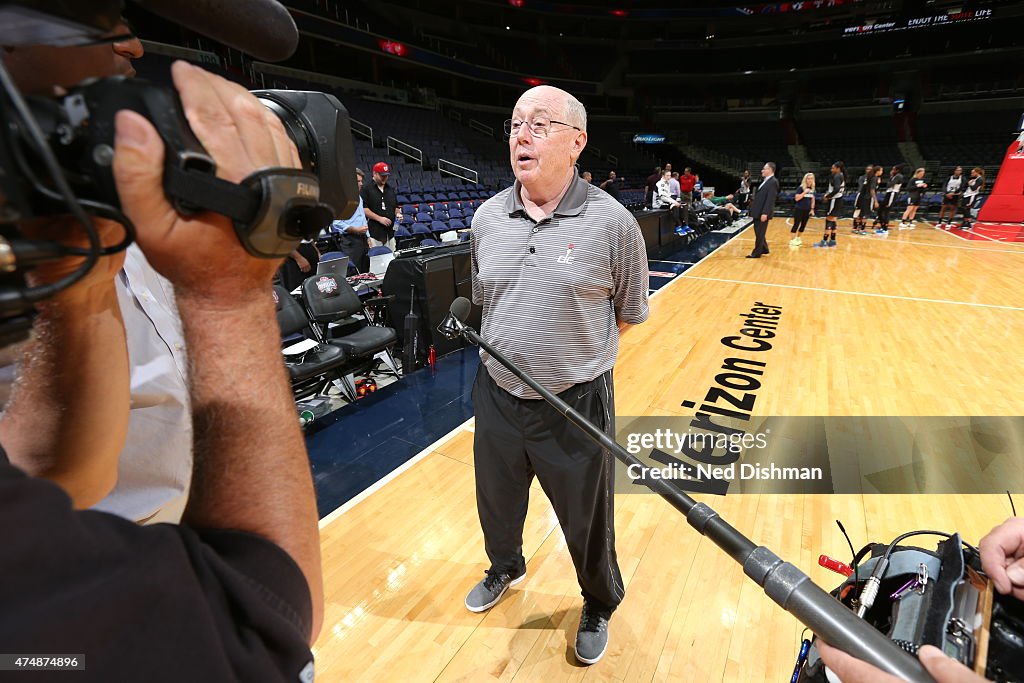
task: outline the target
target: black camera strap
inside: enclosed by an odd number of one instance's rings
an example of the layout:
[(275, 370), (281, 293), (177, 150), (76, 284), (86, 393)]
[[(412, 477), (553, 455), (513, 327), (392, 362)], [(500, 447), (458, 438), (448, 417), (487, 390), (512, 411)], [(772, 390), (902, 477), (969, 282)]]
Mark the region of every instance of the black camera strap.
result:
[(164, 188), (169, 198), (174, 198), (176, 207), (188, 216), (206, 210), (221, 214), (232, 220), (236, 233), (249, 253), (263, 258), (283, 257), (293, 250), (300, 239), (312, 239), (331, 223), (334, 210), (319, 201), (319, 179), (310, 172), (292, 168), (269, 168), (254, 172), (237, 184), (216, 177), (210, 172), (172, 166), (165, 170)]
[(185, 169), (170, 165), (164, 172), (164, 188), (167, 195), (180, 199), (182, 208), (193, 215), (202, 211), (209, 210), (223, 215), (238, 223), (249, 224), (256, 216), (264, 200), (260, 192), (249, 187), (224, 180), (204, 171)]

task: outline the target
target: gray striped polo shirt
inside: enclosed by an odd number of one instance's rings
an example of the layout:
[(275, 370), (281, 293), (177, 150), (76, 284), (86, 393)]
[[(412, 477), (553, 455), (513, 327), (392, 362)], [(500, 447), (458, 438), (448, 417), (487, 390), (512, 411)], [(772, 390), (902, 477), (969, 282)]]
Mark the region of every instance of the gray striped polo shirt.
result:
[[(526, 212), (521, 201), (519, 182), (483, 203), (472, 219), (472, 285), (474, 302), (483, 307), (482, 337), (549, 391), (558, 393), (574, 385), (591, 381), (614, 366), (618, 348), (617, 321), (638, 325), (647, 319), (649, 276), (644, 242), (638, 223), (629, 211), (608, 194), (577, 177), (552, 214), (536, 223)], [(481, 349), (481, 360), (496, 383), (514, 396), (536, 399), (540, 396)]]

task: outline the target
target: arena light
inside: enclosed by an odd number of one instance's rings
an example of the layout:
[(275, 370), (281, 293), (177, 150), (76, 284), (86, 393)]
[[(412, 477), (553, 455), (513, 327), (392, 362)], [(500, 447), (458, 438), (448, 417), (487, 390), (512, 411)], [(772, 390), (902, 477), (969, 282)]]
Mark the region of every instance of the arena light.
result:
[(613, 9), (608, 12), (612, 15), (620, 18), (624, 18), (628, 16), (628, 11), (623, 9)]
[(403, 43), (386, 39), (381, 39), (377, 41), (380, 49), (385, 52), (396, 56), (403, 57), (406, 55), (407, 49)]
[(534, 87), (546, 84), (544, 80), (534, 77), (525, 77), (521, 79), (526, 84)]
[(509, 0), (509, 4), (514, 7), (517, 8), (521, 8), (525, 5), (525, 0)]

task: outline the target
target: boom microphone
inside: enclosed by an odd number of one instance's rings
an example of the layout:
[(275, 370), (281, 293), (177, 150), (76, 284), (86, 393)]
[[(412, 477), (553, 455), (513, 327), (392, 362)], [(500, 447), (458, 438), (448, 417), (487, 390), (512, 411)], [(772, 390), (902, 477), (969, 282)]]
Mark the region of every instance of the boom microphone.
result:
[(845, 652), (907, 681), (924, 683), (934, 681), (920, 662), (821, 588), (795, 566), (784, 561), (764, 546), (757, 546), (704, 503), (699, 503), (664, 479), (647, 476), (649, 468), (581, 414), (518, 368), (463, 322), (468, 318), (470, 302), (461, 296), (452, 303), (449, 313), (437, 328), (440, 332), (450, 338), (461, 336), (471, 343), (478, 345), (513, 374), (533, 389), (549, 404), (622, 462), (639, 468), (642, 473), (638, 481), (657, 493), (687, 518), (689, 524), (712, 541), (743, 567), (745, 574), (763, 588), (766, 594), (825, 641)]
[(471, 312), (472, 303), (466, 297), (457, 297), (452, 303), (450, 307), (450, 312), (459, 322), (464, 323), (468, 318)]
[(288, 59), (296, 50), (299, 37), (296, 25), (288, 10), (275, 0), (132, 0), (137, 4), (162, 17), (264, 61), (277, 62)]

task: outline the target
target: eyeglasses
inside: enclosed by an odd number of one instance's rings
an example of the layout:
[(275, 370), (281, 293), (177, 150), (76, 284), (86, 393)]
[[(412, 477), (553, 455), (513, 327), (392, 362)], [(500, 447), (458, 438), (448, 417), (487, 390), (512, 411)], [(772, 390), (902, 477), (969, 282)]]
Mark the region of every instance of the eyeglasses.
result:
[(582, 131), (582, 129), (574, 125), (559, 121), (540, 119), (528, 122), (515, 119), (509, 119), (504, 122), (504, 129), (505, 135), (510, 137), (518, 135), (523, 125), (527, 124), (527, 129), (533, 137), (540, 138), (546, 138), (551, 133), (551, 124), (557, 124), (572, 128), (578, 131)]

